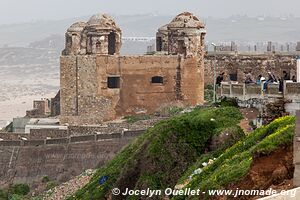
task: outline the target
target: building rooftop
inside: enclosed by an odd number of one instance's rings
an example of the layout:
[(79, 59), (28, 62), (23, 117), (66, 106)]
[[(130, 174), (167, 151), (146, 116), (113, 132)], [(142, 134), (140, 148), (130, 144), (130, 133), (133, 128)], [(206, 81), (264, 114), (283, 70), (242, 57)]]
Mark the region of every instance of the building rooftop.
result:
[(116, 24), (116, 23), (112, 17), (106, 14), (95, 14), (97, 15), (93, 15), (89, 20), (87, 24), (87, 26), (96, 27), (100, 29), (115, 29), (120, 30), (120, 29)]
[(82, 32), (85, 27), (86, 27), (87, 23), (85, 22), (77, 22), (73, 24), (68, 28), (68, 30), (66, 31), (71, 32)]
[(195, 28), (199, 29), (201, 28), (205, 28), (204, 22), (203, 24), (196, 16), (189, 12), (184, 12), (178, 15), (168, 24), (168, 28)]

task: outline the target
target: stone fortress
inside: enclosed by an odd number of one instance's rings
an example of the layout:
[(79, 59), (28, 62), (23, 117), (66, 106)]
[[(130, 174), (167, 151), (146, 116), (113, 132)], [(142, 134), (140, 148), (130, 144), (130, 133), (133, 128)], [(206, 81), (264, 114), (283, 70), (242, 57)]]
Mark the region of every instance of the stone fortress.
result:
[[(264, 54), (233, 52), (212, 52), (206, 53), (204, 45), (205, 25), (192, 14), (185, 12), (174, 18), (170, 23), (159, 28), (156, 34), (156, 46), (157, 50), (154, 55), (132, 56), (124, 56), (120, 55), (122, 32), (111, 17), (104, 15), (95, 15), (87, 22), (80, 22), (73, 24), (66, 32), (66, 46), (61, 57), (61, 90), (51, 102), (51, 116), (57, 116), (61, 110), (60, 121), (61, 125), (68, 125), (65, 130), (53, 129), (31, 129), (29, 134), (25, 133), (2, 133), (0, 139), (0, 156), (1, 160), (0, 181), (1, 186), (12, 183), (32, 183), (46, 175), (53, 180), (61, 183), (89, 168), (99, 168), (109, 160), (133, 138), (141, 134), (156, 122), (135, 125), (121, 124), (101, 124), (102, 122), (128, 115), (151, 113), (166, 106), (183, 105), (195, 105), (204, 103), (204, 84), (208, 85), (213, 83), (213, 73), (215, 64), (218, 72), (226, 72), (226, 81), (243, 82), (245, 73), (251, 72), (255, 78), (260, 72), (265, 76), (266, 71), (272, 71), (277, 76), (281, 76), (283, 70), (287, 72), (292, 76), (297, 76), (297, 58), (299, 52), (280, 53), (270, 52)], [(290, 83), (285, 86), (286, 92), (279, 94), (277, 84), (272, 94), (261, 95), (261, 88), (255, 88), (241, 84), (233, 84), (223, 86), (221, 93), (226, 96), (234, 97), (241, 96), (243, 100), (247, 97), (266, 97), (270, 95), (283, 96), (291, 101), (288, 105), (294, 108), (300, 105), (299, 101), (300, 88), (299, 83)], [(27, 117), (49, 114), (49, 102), (44, 100), (34, 102), (34, 109), (27, 113)]]
[(204, 24), (193, 14), (185, 12), (175, 17), (170, 23), (160, 28), (157, 33), (157, 52), (153, 55), (131, 56), (124, 56), (120, 55), (122, 31), (108, 14), (92, 16), (88, 22), (77, 22), (68, 29), (66, 35), (66, 46), (61, 57), (61, 77), (60, 104), (61, 108), (60, 123), (72, 125), (89, 125), (96, 124), (128, 115), (143, 114), (148, 114), (166, 106), (178, 104), (186, 106), (195, 106), (204, 102), (204, 60), (205, 48), (204, 38), (206, 33)]

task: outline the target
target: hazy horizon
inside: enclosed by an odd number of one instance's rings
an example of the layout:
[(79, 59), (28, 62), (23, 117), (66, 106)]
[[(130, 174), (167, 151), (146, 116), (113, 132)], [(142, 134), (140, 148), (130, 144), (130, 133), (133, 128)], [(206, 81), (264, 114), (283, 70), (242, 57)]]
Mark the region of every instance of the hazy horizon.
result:
[(235, 0), (230, 0), (219, 2), (221, 0), (188, 0), (184, 1), (174, 0), (166, 0), (162, 1), (154, 0), (150, 1), (132, 0), (123, 1), (117, 0), (110, 0), (109, 2), (102, 0), (68, 0), (64, 1), (58, 0), (28, 0), (24, 1), (14, 0), (1, 0), (0, 13), (0, 25), (7, 24), (29, 22), (43, 20), (56, 20), (86, 16), (98, 13), (108, 13), (116, 15), (130, 15), (150, 13), (162, 15), (175, 15), (183, 11), (189, 11), (194, 13), (200, 17), (206, 17), (225, 18), (234, 15), (263, 16), (262, 15), (268, 16), (285, 17), (291, 15), (298, 17), (300, 16), (298, 9), (300, 6), (300, 0), (288, 0), (284, 1), (274, 0), (266, 0), (262, 1), (258, 0), (247, 1)]

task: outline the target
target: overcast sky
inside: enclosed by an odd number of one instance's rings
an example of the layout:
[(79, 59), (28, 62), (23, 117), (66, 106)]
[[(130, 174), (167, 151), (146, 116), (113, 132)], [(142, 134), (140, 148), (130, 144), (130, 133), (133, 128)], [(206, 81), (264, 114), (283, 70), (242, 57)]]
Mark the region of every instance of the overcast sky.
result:
[(170, 15), (170, 14), (174, 15), (183, 11), (191, 11), (201, 17), (226, 17), (239, 14), (243, 15), (246, 14), (250, 16), (266, 15), (277, 16), (287, 16), (291, 14), (295, 16), (300, 16), (300, 0), (0, 0), (0, 24), (6, 24), (33, 21), (38, 20), (61, 19), (85, 16), (101, 12), (113, 14), (129, 14), (156, 13)]

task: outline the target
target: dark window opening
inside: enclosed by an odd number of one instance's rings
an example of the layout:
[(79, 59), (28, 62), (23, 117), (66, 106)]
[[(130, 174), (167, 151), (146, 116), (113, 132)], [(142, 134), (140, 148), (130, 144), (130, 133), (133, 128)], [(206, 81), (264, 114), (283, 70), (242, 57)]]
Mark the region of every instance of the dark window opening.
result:
[(229, 77), (231, 81), (237, 81), (238, 80), (237, 73), (233, 73), (235, 74), (229, 74)]
[(179, 40), (178, 43), (178, 52), (179, 54), (183, 54), (186, 55), (186, 48), (183, 40)]
[(120, 77), (108, 77), (107, 84), (108, 84), (108, 88), (115, 89), (116, 88), (120, 88)]
[(156, 43), (157, 46), (157, 51), (162, 51), (162, 38), (161, 37), (157, 37), (157, 42), (156, 40), (157, 44)]
[(159, 76), (156, 76), (152, 77), (152, 78), (151, 82), (154, 83), (158, 83), (163, 84), (163, 77)]
[(96, 43), (96, 48), (100, 49), (99, 48), (101, 47), (101, 43), (102, 42), (98, 41)]
[(111, 32), (108, 37), (108, 54), (110, 55), (114, 55), (116, 51), (116, 36), (114, 32)]

